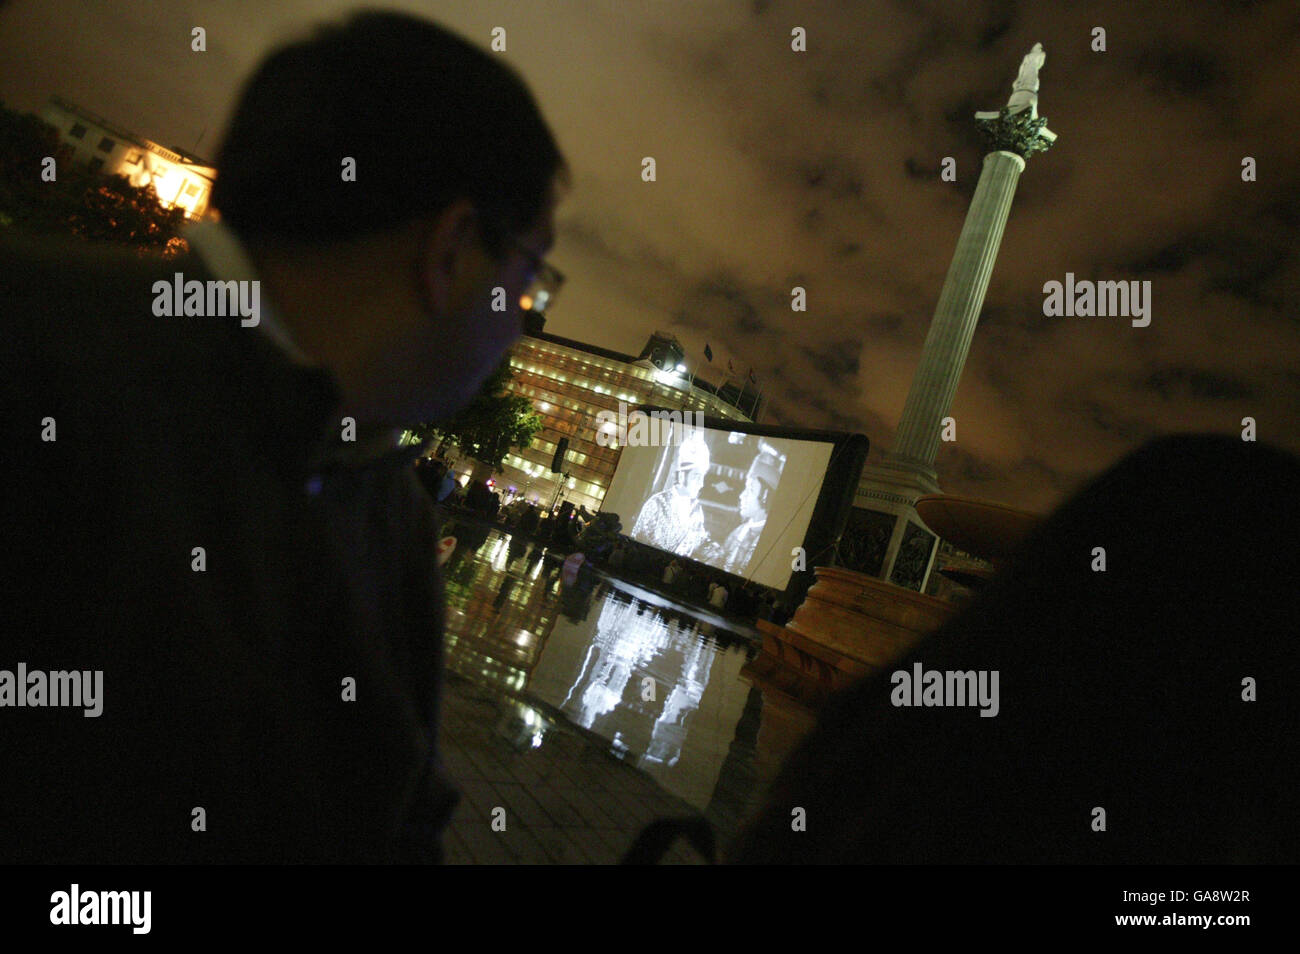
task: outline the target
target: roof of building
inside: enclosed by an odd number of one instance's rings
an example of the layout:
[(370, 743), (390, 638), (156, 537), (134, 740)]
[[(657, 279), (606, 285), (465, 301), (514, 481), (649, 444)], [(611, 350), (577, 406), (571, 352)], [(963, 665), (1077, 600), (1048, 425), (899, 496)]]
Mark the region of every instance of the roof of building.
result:
[(624, 353), (542, 331), (538, 331), (525, 336), (550, 342), (609, 359), (629, 364), (637, 363), (641, 360), (634, 356)]
[(57, 96), (50, 96), (50, 102), (60, 108), (90, 122), (111, 133), (120, 140), (150, 151), (159, 152), (172, 161), (205, 168), (215, 173), (215, 166), (207, 160), (187, 151), (173, 147), (166, 147), (130, 131), (91, 111)]
[[(756, 390), (731, 384), (714, 385), (697, 377), (692, 379), (691, 387), (705, 393), (709, 394), (747, 416), (751, 416), (757, 396)], [(650, 360), (542, 331), (534, 331), (523, 336), (556, 344), (608, 359), (628, 364), (652, 364)], [(749, 405), (749, 411), (744, 408)]]

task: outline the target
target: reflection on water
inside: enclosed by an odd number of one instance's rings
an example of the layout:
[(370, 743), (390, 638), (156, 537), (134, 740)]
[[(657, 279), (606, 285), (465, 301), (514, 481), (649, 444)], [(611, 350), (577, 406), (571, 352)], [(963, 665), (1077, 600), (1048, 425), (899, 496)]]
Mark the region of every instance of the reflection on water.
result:
[(503, 692), (515, 700), (502, 731), (516, 747), (542, 745), (553, 719), (581, 729), (651, 775), (668, 790), (706, 812), (725, 835), (750, 811), (781, 760), (812, 720), (794, 701), (754, 684), (741, 670), (757, 649), (748, 637), (717, 628), (672, 604), (653, 605), (604, 582), (585, 594), (561, 586), (559, 561), (494, 530), (481, 542), (472, 538), (459, 548), (445, 569), (447, 600), (447, 669)]

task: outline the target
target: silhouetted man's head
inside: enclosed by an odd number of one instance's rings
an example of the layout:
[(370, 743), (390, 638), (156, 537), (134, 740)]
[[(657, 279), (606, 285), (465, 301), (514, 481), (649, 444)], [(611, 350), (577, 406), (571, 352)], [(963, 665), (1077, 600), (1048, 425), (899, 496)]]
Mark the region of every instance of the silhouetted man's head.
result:
[[(212, 203), (249, 248), (292, 332), (308, 354), (337, 371), (347, 400), (369, 418), (400, 423), (447, 414), (471, 395), (520, 332), (519, 300), (554, 238), (553, 207), (567, 170), (557, 145), (526, 85), (505, 61), (426, 21), (393, 12), (364, 12), (275, 51), (258, 67), (242, 94), (220, 151)], [(508, 311), (493, 310), (494, 291), (499, 306), (503, 294)]]

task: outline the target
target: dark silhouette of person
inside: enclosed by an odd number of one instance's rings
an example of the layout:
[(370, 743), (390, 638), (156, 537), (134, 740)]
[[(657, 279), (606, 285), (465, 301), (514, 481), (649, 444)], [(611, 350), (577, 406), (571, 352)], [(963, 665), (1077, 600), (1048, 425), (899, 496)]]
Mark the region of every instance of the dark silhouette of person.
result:
[(536, 536), (540, 520), (540, 514), (537, 507), (530, 503), (522, 516), (521, 516), (517, 532), (527, 538), (532, 538)]
[(517, 532), (510, 534), (509, 544), (507, 551), (507, 566), (513, 563), (525, 554), (529, 546), (529, 541)]
[[(261, 62), (241, 94), (219, 152), (212, 202), (221, 217), (189, 230), (190, 251), (166, 260), (123, 249), (42, 241), (6, 228), (0, 243), (0, 317), (6, 330), (0, 384), (12, 435), (2, 456), (4, 546), (23, 568), (6, 606), (2, 659), (44, 669), (102, 672), (103, 710), (97, 719), (44, 706), (0, 710), (0, 861), (11, 863), (285, 863), (434, 861), (456, 795), (437, 758), (443, 614), (433, 506), (411, 467), (418, 448), (396, 448), (395, 434), (416, 423), (443, 420), (469, 401), (522, 330), (519, 302), (551, 243), (564, 161), (533, 97), (507, 62), (424, 20), (397, 13), (364, 11), (280, 48)], [(256, 314), (206, 313), (202, 289), (237, 282), (261, 303)], [(156, 287), (178, 274), (199, 289), (195, 309), (159, 317)], [(76, 477), (93, 458), (96, 479)], [(504, 288), (507, 311), (492, 307)]]
[[(737, 863), (1294, 863), (1300, 860), (1300, 795), (1296, 766), (1300, 656), (1295, 629), (1300, 613), (1299, 509), (1300, 461), (1278, 449), (1229, 437), (1177, 436), (1152, 441), (1098, 477), (1045, 520), (1005, 569), (953, 619), (906, 656), (831, 700), (811, 734), (785, 764), (761, 811), (726, 854)], [(909, 673), (917, 663), (926, 671), (999, 673), (999, 711), (989, 718), (971, 706), (907, 706), (894, 673)]]

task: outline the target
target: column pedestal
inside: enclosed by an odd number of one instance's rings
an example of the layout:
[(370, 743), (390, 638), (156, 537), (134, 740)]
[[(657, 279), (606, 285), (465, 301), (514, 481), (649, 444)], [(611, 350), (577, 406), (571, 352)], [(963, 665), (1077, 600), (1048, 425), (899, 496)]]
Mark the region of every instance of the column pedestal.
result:
[(887, 454), (883, 459), (864, 468), (848, 523), (840, 542), (839, 565), (910, 590), (924, 592), (938, 548), (938, 539), (917, 514), (915, 503), (919, 497), (940, 492), (934, 472)]

